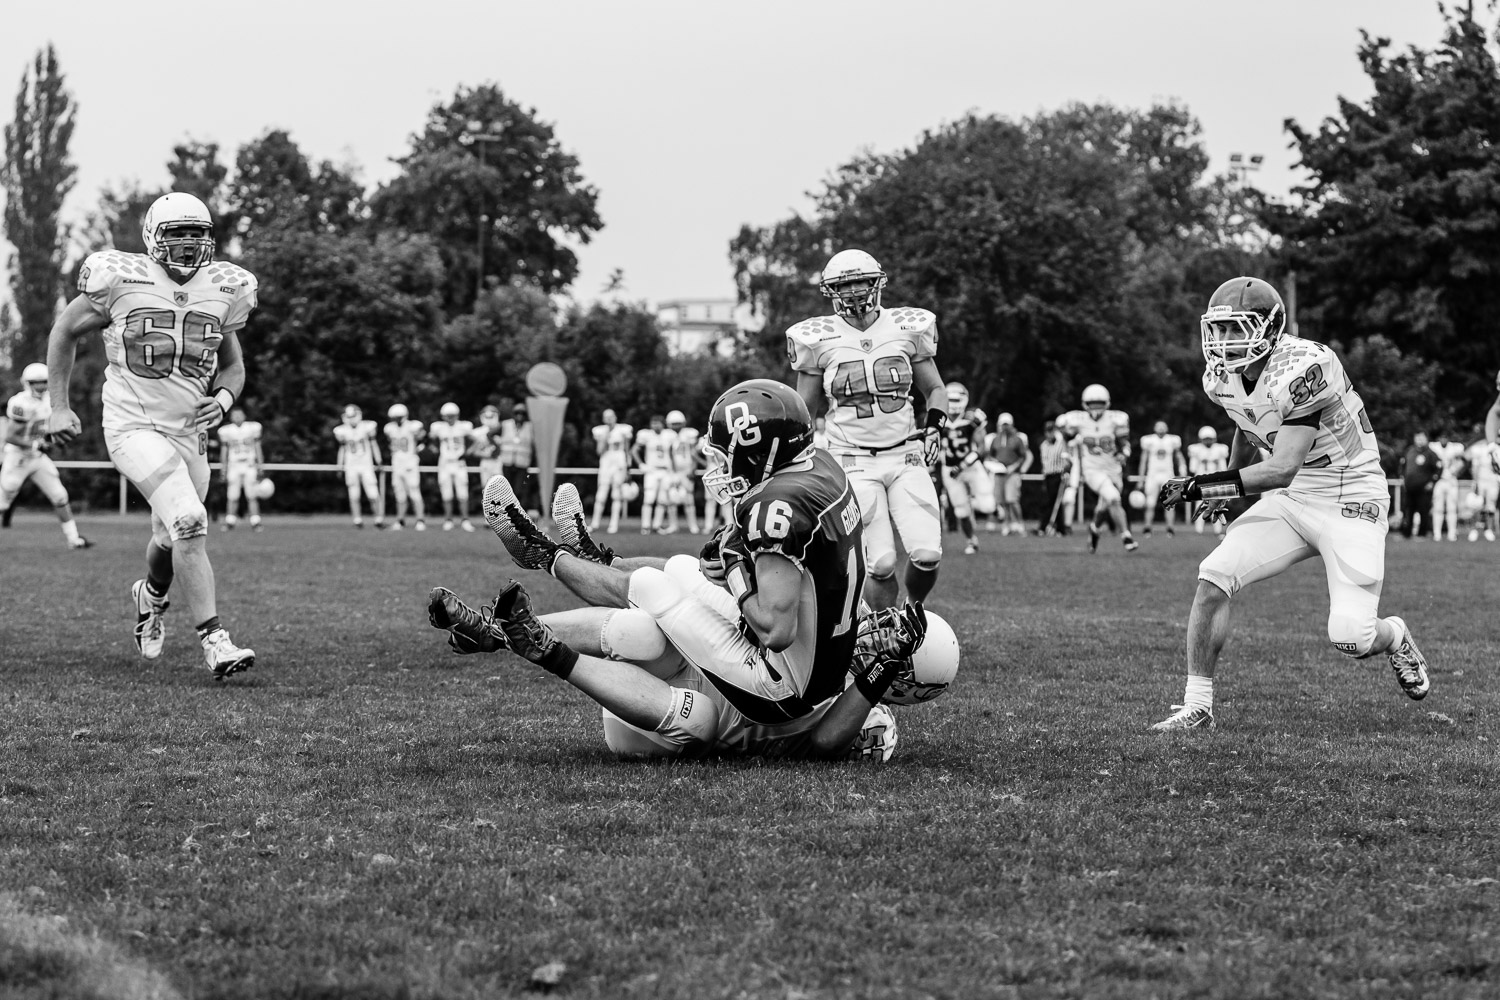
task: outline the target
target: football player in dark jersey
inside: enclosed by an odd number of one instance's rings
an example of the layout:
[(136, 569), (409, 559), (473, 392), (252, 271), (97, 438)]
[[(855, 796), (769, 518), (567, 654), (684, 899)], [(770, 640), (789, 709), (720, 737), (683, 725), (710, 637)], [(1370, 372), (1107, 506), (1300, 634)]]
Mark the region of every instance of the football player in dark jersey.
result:
[(971, 555), (979, 550), (975, 530), (975, 512), (987, 516), (994, 515), (996, 507), (992, 475), (982, 461), (986, 419), (982, 410), (970, 408), (968, 391), (960, 382), (949, 382), (946, 387), (949, 410), (942, 467), (943, 487), (966, 540), (965, 554)]
[(732, 520), (698, 557), (633, 561), (630, 569), (589, 539), (579, 517), (563, 531), (564, 545), (551, 540), (527, 518), (501, 478), (492, 479), (484, 496), (487, 520), (520, 566), (547, 571), (599, 607), (536, 618), (519, 583), (510, 585), (482, 615), (440, 587), (428, 605), (433, 625), (450, 630), (450, 643), (461, 652), (509, 649), (567, 679), (606, 708), (606, 741), (620, 753), (661, 755), (713, 752), (813, 756), (886, 756), (894, 746), (894, 718), (880, 703), (881, 694), (921, 644), (927, 619), (919, 606), (857, 616), (864, 574), (859, 507), (838, 462), (811, 447), (812, 422), (798, 394), (779, 382), (755, 380), (730, 388), (715, 405), (704, 447), (710, 464), (704, 483), (711, 497), (731, 504)]

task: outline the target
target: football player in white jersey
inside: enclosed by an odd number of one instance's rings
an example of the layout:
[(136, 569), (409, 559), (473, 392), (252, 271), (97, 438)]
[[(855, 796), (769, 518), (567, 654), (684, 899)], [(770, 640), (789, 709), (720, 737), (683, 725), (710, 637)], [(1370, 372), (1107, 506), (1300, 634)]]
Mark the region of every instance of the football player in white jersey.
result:
[(501, 474), (503, 466), (500, 456), (500, 428), (501, 422), (499, 408), (493, 405), (486, 405), (479, 412), (479, 421), (472, 433), (472, 441), (467, 452), (468, 456), (477, 459), (481, 482), (486, 482), (495, 475)]
[(635, 463), (644, 470), (642, 494), (642, 535), (663, 530), (669, 501), (669, 491), (676, 481), (673, 459), (675, 449), (676, 433), (666, 429), (663, 416), (651, 415), (648, 427), (637, 432), (632, 452)]
[(1497, 372), (1496, 381), (1497, 396), (1487, 413), (1485, 424), (1485, 440), (1492, 445), (1500, 444), (1500, 372)]
[(460, 515), (462, 531), (471, 532), (475, 530), (468, 513), (469, 482), (468, 467), (465, 461), (475, 428), (471, 422), (460, 419), (460, 408), (455, 402), (446, 402), (440, 409), (440, 420), (432, 423), (428, 434), (438, 449), (438, 481), (445, 514), (443, 530), (453, 531), (455, 508)]
[(257, 279), (239, 266), (215, 260), (212, 221), (206, 206), (192, 195), (173, 192), (155, 200), (143, 218), (144, 255), (105, 250), (89, 255), (79, 272), (80, 293), (64, 308), (49, 334), (48, 363), (53, 409), (47, 429), (64, 443), (81, 432), (79, 417), (66, 405), (78, 340), (102, 329), (107, 363), (102, 399), (105, 442), (116, 468), (140, 489), (152, 508), (152, 539), (147, 549), (147, 576), (131, 588), (137, 614), (135, 641), (144, 658), (155, 658), (162, 652), (168, 587), (178, 577), (210, 671), (218, 679), (253, 666), (255, 653), (235, 645), (219, 619), (213, 571), (205, 548), (209, 521), (203, 502), (208, 485), (207, 434), (222, 421), (244, 388), (245, 370), (238, 335), (257, 302)]
[(698, 534), (695, 495), (697, 480), (696, 470), (700, 451), (700, 436), (696, 428), (688, 427), (682, 410), (672, 410), (666, 416), (667, 429), (674, 435), (672, 450), (673, 480), (668, 492), (668, 524), (665, 530), (668, 534), (678, 531), (679, 508), (685, 511), (688, 530), (691, 534)]
[(408, 409), (404, 404), (396, 403), (388, 408), (388, 422), (383, 429), (388, 443), (396, 518), (391, 530), (404, 529), (406, 509), (409, 502), (415, 519), (415, 531), (426, 531), (425, 508), (420, 485), (420, 451), (427, 431), (420, 421), (412, 420)]
[(1065, 414), (1064, 418), (1074, 450), (1074, 459), (1064, 505), (1071, 505), (1080, 481), (1096, 494), (1097, 499), (1089, 527), (1090, 551), (1096, 551), (1103, 527), (1111, 522), (1120, 533), (1124, 547), (1129, 551), (1137, 550), (1121, 500), (1125, 465), (1131, 453), (1129, 419), (1125, 413), (1110, 408), (1110, 394), (1101, 384), (1091, 384), (1084, 389), (1081, 398), (1083, 409)]
[(46, 452), (48, 445), (47, 427), (51, 412), (47, 366), (40, 363), (31, 363), (23, 368), (22, 379), (26, 389), (11, 398), (6, 405), (3, 458), (0, 462), (0, 527), (10, 528), (14, 502), (26, 481), (32, 478), (52, 504), (69, 546), (76, 549), (87, 548), (91, 543), (79, 534), (71, 509), (69, 496), (62, 484), (56, 466)]
[(384, 529), (383, 496), (377, 482), (376, 467), (381, 461), (376, 422), (363, 419), (361, 407), (350, 403), (343, 410), (341, 423), (334, 428), (332, 433), (339, 444), (337, 463), (343, 471), (350, 504), (353, 527), (363, 529), (361, 491), (369, 501), (377, 529)]
[(232, 530), (238, 521), (239, 499), (244, 495), (253, 531), (260, 532), (261, 524), (257, 486), (264, 461), (261, 424), (256, 421), (248, 421), (243, 407), (236, 406), (231, 409), (229, 423), (219, 426), (217, 434), (223, 448), (224, 466), (228, 505), (223, 530)]
[(1433, 541), (1443, 540), (1445, 525), (1448, 541), (1458, 541), (1459, 495), (1458, 481), (1466, 464), (1466, 450), (1461, 443), (1444, 435), (1432, 447), (1439, 460), (1439, 475), (1433, 486), (1432, 495)]
[[(1169, 428), (1165, 421), (1157, 421), (1153, 428), (1153, 433), (1140, 438), (1140, 452), (1139, 475), (1146, 500), (1146, 516), (1143, 533), (1149, 536), (1152, 532), (1157, 506), (1156, 499), (1168, 479), (1186, 474), (1186, 461), (1183, 455), (1181, 437), (1168, 432)], [(1163, 514), (1167, 536), (1175, 535), (1176, 510), (1165, 510)]]
[(1468, 458), (1473, 479), (1473, 489), (1479, 500), (1479, 511), (1475, 516), (1468, 537), (1470, 542), (1477, 541), (1482, 529), (1486, 541), (1496, 541), (1497, 515), (1497, 502), (1500, 498), (1500, 445), (1493, 445), (1482, 438), (1471, 445), (1468, 451)]
[[(788, 357), (797, 376), (797, 389), (814, 417), (826, 399), (828, 449), (844, 468), (856, 492), (864, 520), (864, 542), (869, 573), (865, 597), (876, 609), (894, 606), (903, 581), (910, 601), (923, 601), (935, 585), (942, 554), (939, 498), (929, 469), (941, 461), (948, 405), (944, 384), (935, 362), (938, 333), (934, 313), (920, 308), (882, 307), (881, 294), (888, 277), (874, 257), (862, 250), (847, 249), (833, 255), (821, 274), (820, 291), (831, 300), (834, 314), (802, 320), (787, 331)], [(902, 581), (897, 581), (896, 532), (909, 556)], [(927, 413), (919, 423), (911, 398), (914, 390), (926, 400)]]
[(628, 477), (630, 454), (633, 441), (633, 430), (630, 425), (619, 423), (614, 409), (605, 409), (602, 414), (602, 423), (592, 428), (592, 435), (599, 462), (599, 468), (592, 520), (590, 529), (598, 532), (606, 500), (611, 505), (607, 533), (616, 534), (625, 505), (623, 490)]
[(974, 514), (992, 515), (996, 508), (993, 477), (981, 458), (985, 445), (985, 420), (982, 412), (969, 407), (969, 393), (960, 382), (948, 382), (945, 387), (949, 410), (945, 434), (945, 444), (942, 474), (944, 489), (966, 540), (965, 555), (972, 555), (978, 551)]
[[(1187, 447), (1187, 470), (1189, 475), (1198, 476), (1224, 471), (1229, 467), (1229, 446), (1217, 440), (1217, 432), (1213, 427), (1205, 425), (1199, 429), (1197, 441)], [(1189, 516), (1195, 523), (1196, 532), (1202, 534), (1207, 519), (1197, 517), (1198, 503), (1192, 503)], [(1224, 532), (1223, 519), (1215, 519), (1213, 529), (1216, 535), (1222, 536)], [(1148, 501), (1155, 503), (1157, 495), (1148, 494)]]
[(1161, 500), (1168, 508), (1184, 501), (1207, 501), (1199, 515), (1220, 518), (1231, 499), (1263, 494), (1229, 529), (1225, 538), (1200, 565), (1198, 586), (1188, 623), (1186, 698), (1181, 710), (1151, 728), (1160, 731), (1212, 727), (1213, 672), (1228, 634), (1232, 598), (1246, 585), (1278, 575), (1299, 561), (1317, 556), (1323, 560), (1330, 600), (1326, 635), (1337, 650), (1353, 659), (1387, 654), (1401, 688), (1411, 699), (1423, 699), (1429, 690), (1427, 665), (1403, 619), (1376, 614), (1383, 580), (1389, 497), (1376, 440), (1362, 402), (1336, 355), (1327, 346), (1284, 334), (1286, 317), (1281, 298), (1272, 286), (1258, 278), (1236, 277), (1213, 292), (1201, 321), (1205, 392), (1236, 424), (1230, 470), (1173, 479), (1162, 489)]

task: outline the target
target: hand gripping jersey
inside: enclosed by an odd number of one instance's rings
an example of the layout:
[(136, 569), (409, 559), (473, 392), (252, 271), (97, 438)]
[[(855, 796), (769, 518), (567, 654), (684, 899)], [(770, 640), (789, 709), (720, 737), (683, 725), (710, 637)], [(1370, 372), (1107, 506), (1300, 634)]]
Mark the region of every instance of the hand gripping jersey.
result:
[(441, 420), (430, 424), (429, 435), (438, 443), (439, 451), (438, 460), (440, 464), (449, 464), (462, 463), (474, 430), (472, 422), (460, 419), (452, 424)]
[(254, 421), (247, 421), (238, 425), (231, 423), (221, 425), (218, 429), (218, 436), (223, 446), (224, 463), (228, 467), (238, 467), (256, 464), (256, 445), (261, 440), (262, 428), (261, 423)]
[(714, 681), (729, 702), (753, 722), (771, 723), (802, 716), (814, 705), (843, 691), (856, 637), (855, 616), (865, 576), (859, 504), (837, 459), (825, 452), (814, 452), (806, 465), (799, 464), (777, 473), (733, 503), (735, 531), (731, 548), (749, 556), (749, 573), (756, 555), (775, 552), (789, 559), (802, 570), (798, 636), (791, 647), (771, 657), (777, 667), (793, 671), (792, 684), (800, 693), (791, 704), (771, 703), (730, 685)]
[(982, 425), (976, 420), (974, 410), (965, 410), (961, 417), (948, 422), (944, 447), (944, 463), (947, 468), (955, 472), (974, 463), (979, 460), (984, 446)]
[(1188, 471), (1190, 475), (1202, 475), (1227, 470), (1230, 456), (1230, 450), (1227, 444), (1216, 442), (1209, 444), (1195, 442), (1187, 446)]
[(636, 443), (642, 445), (642, 450), (645, 468), (660, 471), (667, 471), (673, 469), (673, 453), (677, 435), (670, 429), (655, 430), (645, 427), (636, 434)]
[[(39, 453), (46, 439), (46, 425), (51, 413), (50, 394), (45, 392), (39, 400), (28, 391), (23, 391), (11, 397), (6, 406), (6, 415), (10, 423), (8, 436), (22, 439), (21, 451)], [(7, 443), (7, 450), (16, 447)]]
[(147, 255), (105, 250), (89, 255), (79, 273), (78, 289), (111, 320), (103, 335), (107, 364), (103, 394), (103, 425), (106, 430), (148, 428), (171, 434), (191, 433), (197, 400), (207, 394), (218, 366), (217, 352), (225, 334), (242, 329), (257, 300), (257, 281), (251, 273), (229, 262), (215, 261), (203, 266), (186, 282), (180, 285)]
[(1085, 410), (1069, 411), (1064, 418), (1075, 452), (1080, 458), (1080, 469), (1085, 478), (1091, 474), (1118, 475), (1122, 468), (1123, 456), (1119, 453), (1118, 438), (1129, 438), (1129, 417), (1121, 411), (1108, 409), (1103, 411), (1097, 419)]
[(408, 467), (418, 465), (417, 452), (424, 433), (424, 427), (419, 421), (408, 419), (400, 422), (391, 421), (385, 425), (384, 432), (389, 445), (390, 459), (393, 465)]
[(1340, 502), (1386, 502), (1389, 494), (1379, 462), (1378, 446), (1361, 399), (1334, 353), (1322, 344), (1286, 335), (1276, 344), (1256, 385), (1247, 388), (1240, 374), (1231, 372), (1221, 379), (1211, 367), (1204, 370), (1203, 387), (1208, 396), (1221, 407), (1251, 442), (1268, 454), (1284, 421), (1313, 417), (1318, 421), (1313, 447), (1288, 489), (1292, 492)]
[(1141, 437), (1140, 442), (1141, 452), (1145, 462), (1145, 474), (1149, 476), (1170, 476), (1174, 474), (1174, 457), (1182, 448), (1180, 436), (1173, 434), (1159, 435), (1154, 433)]
[(334, 428), (334, 435), (341, 445), (343, 454), (343, 462), (345, 466), (373, 466), (374, 460), (372, 445), (376, 439), (377, 429), (376, 422), (369, 420), (362, 420), (354, 426), (341, 423)]
[[(883, 308), (869, 330), (860, 331), (838, 316), (814, 317), (795, 324), (787, 333), (788, 357), (795, 372), (821, 375), (829, 406), (826, 423), (830, 451), (895, 449), (920, 428), (910, 398), (913, 381), (913, 362), (935, 357), (938, 333), (934, 313), (920, 308)], [(919, 451), (920, 441), (911, 441), (908, 447)]]

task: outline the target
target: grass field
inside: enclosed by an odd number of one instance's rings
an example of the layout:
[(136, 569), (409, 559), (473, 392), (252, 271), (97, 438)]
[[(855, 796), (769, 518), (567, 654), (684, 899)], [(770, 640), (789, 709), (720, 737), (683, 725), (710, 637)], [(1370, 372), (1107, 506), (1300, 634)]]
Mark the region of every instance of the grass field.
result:
[[(0, 541), (0, 997), (489, 997), (540, 991), (532, 971), (552, 962), (557, 994), (578, 997), (1494, 997), (1500, 994), (1500, 691), (1494, 611), (1500, 546), (1391, 542), (1384, 611), (1406, 616), (1435, 667), (1430, 697), (1416, 704), (1402, 696), (1384, 658), (1354, 664), (1327, 645), (1322, 569), (1310, 564), (1242, 596), (1216, 692), (1217, 732), (1163, 737), (1144, 731), (1182, 697), (1182, 626), (1208, 536), (1153, 540), (1131, 557), (1110, 541), (1092, 558), (1073, 540), (995, 538), (974, 558), (950, 554), (932, 605), (952, 621), (966, 651), (958, 682), (943, 700), (902, 711), (898, 756), (887, 766), (752, 762), (619, 763), (604, 751), (597, 709), (566, 685), (509, 656), (455, 658), (425, 621), (424, 596), (437, 583), (481, 600), (515, 572), (488, 533), (355, 533), (338, 519), (272, 519), (266, 533), (213, 534), (223, 618), (260, 656), (253, 673), (214, 684), (181, 607), (170, 612), (167, 654), (149, 665), (134, 657), (128, 586), (142, 571), (143, 519), (86, 518), (94, 550), (68, 553), (51, 519), (28, 513)], [(528, 574), (543, 609), (572, 605), (552, 580)], [(623, 549), (666, 554), (673, 540), (619, 536)]]

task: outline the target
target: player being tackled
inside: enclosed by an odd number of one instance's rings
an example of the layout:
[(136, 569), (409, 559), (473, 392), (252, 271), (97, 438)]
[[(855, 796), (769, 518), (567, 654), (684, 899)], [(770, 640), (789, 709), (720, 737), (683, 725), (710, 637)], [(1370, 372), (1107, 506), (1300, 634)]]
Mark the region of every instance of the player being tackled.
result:
[(1228, 635), (1231, 599), (1246, 585), (1281, 574), (1297, 562), (1317, 556), (1324, 562), (1330, 599), (1326, 635), (1337, 650), (1353, 658), (1387, 655), (1402, 691), (1413, 700), (1425, 697), (1429, 689), (1428, 667), (1404, 619), (1376, 614), (1383, 581), (1388, 494), (1376, 440), (1363, 403), (1337, 357), (1327, 346), (1285, 334), (1285, 312), (1280, 295), (1264, 280), (1240, 276), (1216, 289), (1201, 320), (1205, 392), (1237, 425), (1228, 470), (1168, 480), (1159, 496), (1167, 510), (1187, 501), (1201, 504), (1196, 516), (1222, 520), (1229, 502), (1244, 496), (1262, 495), (1229, 529), (1224, 540), (1200, 565), (1198, 588), (1188, 622), (1186, 697), (1176, 713), (1151, 728), (1160, 731), (1212, 727), (1213, 672)]

